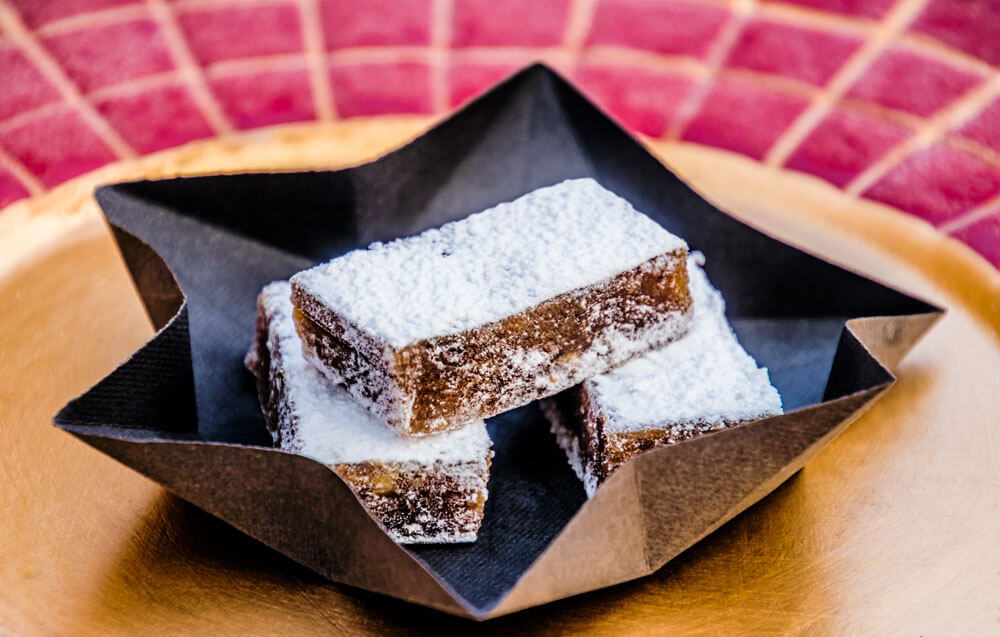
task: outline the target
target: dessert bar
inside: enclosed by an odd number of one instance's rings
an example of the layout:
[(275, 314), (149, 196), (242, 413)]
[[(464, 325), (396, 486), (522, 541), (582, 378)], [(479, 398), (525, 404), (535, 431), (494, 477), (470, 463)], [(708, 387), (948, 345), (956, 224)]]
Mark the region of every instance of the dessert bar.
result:
[(743, 350), (725, 317), (723, 297), (712, 287), (693, 254), (690, 260), (690, 286), (693, 299), (693, 321), (686, 336), (674, 343), (639, 358), (611, 372), (591, 379), (543, 402), (543, 409), (559, 444), (564, 450), (572, 467), (583, 482), (589, 496), (593, 496), (599, 484), (630, 458), (648, 449), (679, 442), (709, 432), (782, 413), (781, 398), (770, 382), (767, 370), (758, 368), (754, 359)]
[(690, 296), (687, 287), (686, 244), (592, 179), (573, 179), (532, 192), (516, 200), (409, 238), (356, 250), (291, 278), (296, 323), (307, 357), (331, 379), (342, 384), (376, 416), (403, 435), (416, 436), (458, 427), (472, 420), (491, 416), (576, 385), (586, 378), (605, 372), (684, 334), (689, 322)]
[(484, 421), (479, 420), (458, 431), (416, 439), (402, 438), (379, 422), (342, 387), (333, 384), (304, 359), (300, 340), (294, 329), (289, 285), (286, 281), (267, 285), (259, 295), (255, 341), (245, 359), (246, 367), (256, 375), (258, 393), (268, 426), (277, 447), (319, 460), (338, 473), (395, 541), (403, 543), (469, 542), (475, 540), (483, 517), (492, 451)]

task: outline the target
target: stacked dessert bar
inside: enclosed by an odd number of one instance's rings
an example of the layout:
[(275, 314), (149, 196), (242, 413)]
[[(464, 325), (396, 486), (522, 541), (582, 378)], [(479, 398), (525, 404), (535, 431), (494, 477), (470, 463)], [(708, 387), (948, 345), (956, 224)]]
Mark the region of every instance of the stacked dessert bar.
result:
[(483, 515), (491, 453), (483, 419), (542, 398), (554, 432), (590, 493), (620, 465), (642, 450), (779, 412), (781, 403), (766, 376), (737, 343), (725, 320), (721, 300), (696, 263), (689, 263), (686, 244), (591, 179), (573, 179), (532, 192), (518, 199), (418, 235), (354, 251), (264, 288), (258, 301), (257, 336), (245, 363), (257, 375), (260, 401), (277, 446), (325, 462), (344, 479), (395, 540), (402, 542), (474, 541)]

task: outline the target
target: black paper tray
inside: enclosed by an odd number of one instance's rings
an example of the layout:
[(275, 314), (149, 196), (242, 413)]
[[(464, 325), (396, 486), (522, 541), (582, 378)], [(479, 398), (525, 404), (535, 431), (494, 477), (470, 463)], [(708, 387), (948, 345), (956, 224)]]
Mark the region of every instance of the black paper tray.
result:
[[(717, 210), (657, 161), (641, 145), (550, 70), (537, 65), (520, 72), (411, 143), (368, 164), (337, 171), (225, 175), (117, 184), (96, 192), (138, 290), (158, 333), (125, 363), (57, 414), (55, 424), (243, 531), (331, 579), (471, 618), (488, 618), (648, 574), (778, 486), (839, 433), (895, 380), (889, 370), (939, 316), (942, 310), (785, 245)], [(393, 543), (338, 476), (315, 460), (271, 449), (251, 379), (240, 362), (252, 338), (256, 295), (264, 284), (368, 243), (416, 233), (571, 177), (591, 176), (707, 255), (705, 270), (727, 299), (727, 314), (743, 345), (771, 374), (787, 413), (649, 452), (622, 467), (589, 502), (534, 404), (503, 414), (487, 422), (496, 450), (483, 528), (476, 544), (405, 547)]]

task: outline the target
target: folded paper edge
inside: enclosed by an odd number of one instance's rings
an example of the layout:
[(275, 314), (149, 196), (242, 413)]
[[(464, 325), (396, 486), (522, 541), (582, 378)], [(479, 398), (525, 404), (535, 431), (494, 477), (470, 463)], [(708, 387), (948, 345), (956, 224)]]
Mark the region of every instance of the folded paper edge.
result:
[[(613, 518), (606, 509), (619, 507), (622, 501), (627, 502), (627, 510), (642, 516), (642, 507), (636, 507), (631, 493), (626, 501), (621, 499), (622, 486), (637, 487), (642, 475), (638, 466), (645, 456), (669, 453), (670, 447), (651, 450), (630, 460), (610, 479), (601, 486), (594, 498), (588, 501), (511, 589), (483, 618), (493, 618), (559, 599), (649, 575), (769, 494), (798, 471), (877, 401), (896, 380), (893, 369), (943, 315), (943, 308), (921, 314), (854, 318), (846, 321), (845, 328), (865, 349), (871, 358), (886, 372), (888, 379), (868, 388), (833, 400), (740, 426), (753, 427), (768, 421), (780, 421), (791, 415), (799, 417), (847, 401), (860, 403), (827, 432), (812, 443), (777, 473), (753, 489), (709, 526), (666, 555), (657, 556), (647, 547), (643, 553), (645, 562), (633, 561), (634, 547), (624, 553), (628, 558), (602, 573), (604, 584), (557, 587), (566, 580), (558, 574), (559, 565), (586, 557), (589, 563), (603, 564), (607, 556), (595, 550), (595, 543), (585, 541), (604, 521)], [(722, 430), (674, 445), (703, 444), (699, 442), (726, 433)], [(617, 520), (616, 525), (630, 531), (635, 525)], [(622, 539), (631, 543), (632, 535), (622, 535)]]
[[(894, 367), (917, 341), (940, 317), (942, 310), (908, 315), (897, 315), (885, 317), (863, 317), (848, 319), (847, 327), (865, 347), (874, 359), (887, 368)], [(568, 551), (568, 545), (574, 538), (563, 539), (570, 527), (581, 514), (582, 508), (539, 557), (531, 567), (523, 573), (517, 584), (509, 590), (505, 596), (490, 609), (481, 611), (474, 609), (459, 595), (449, 588), (446, 582), (437, 578), (419, 558), (403, 550), (406, 555), (429, 575), (451, 598), (455, 605), (444, 608), (419, 596), (404, 598), (408, 601), (431, 606), (452, 614), (478, 619), (486, 619), (557, 599), (553, 597), (529, 603), (521, 603), (515, 594), (529, 578), (538, 578), (541, 572), (532, 574), (542, 563), (542, 559), (551, 552)], [(606, 573), (611, 580), (601, 584), (595, 584), (583, 590), (577, 591), (571, 595), (635, 578), (656, 571), (666, 560), (658, 563), (643, 551), (641, 560), (637, 559), (622, 560), (622, 564), (609, 564)], [(691, 543), (693, 544), (732, 517), (775, 488), (789, 476), (779, 479), (776, 478), (767, 482), (767, 488), (758, 488), (761, 494), (753, 498), (747, 496), (747, 501), (733, 508), (734, 512)], [(619, 478), (615, 491), (626, 488), (630, 484), (634, 486), (638, 483), (639, 476), (635, 467), (628, 469), (628, 464), (620, 473), (623, 477)], [(125, 255), (123, 249), (123, 255), (137, 289), (142, 297), (148, 312), (155, 325), (162, 316), (162, 312), (158, 315), (154, 313), (146, 296), (142, 292), (132, 264)], [(536, 64), (508, 78), (508, 82), (524, 73), (536, 72), (540, 69), (547, 73), (558, 76), (555, 72), (541, 64)], [(159, 254), (140, 239), (124, 230), (126, 234), (136, 239), (154, 253), (169, 273), (169, 268)], [(645, 572), (624, 576), (625, 572), (633, 572), (635, 566), (645, 564)], [(867, 391), (877, 391), (868, 404), (878, 397), (878, 393), (885, 390), (885, 386), (878, 386)], [(167, 321), (168, 325), (184, 308), (183, 293), (180, 292), (182, 301), (179, 310)], [(626, 538), (631, 538), (635, 530), (626, 524)], [(849, 419), (834, 429), (838, 433), (849, 424)], [(892, 344), (887, 344), (887, 335), (897, 334)], [(809, 458), (830, 441), (824, 440)], [(615, 477), (604, 485), (609, 488), (615, 482)], [(119, 232), (115, 232), (115, 238), (120, 250)], [(424, 136), (426, 132), (407, 143), (411, 144)], [(56, 425), (70, 432), (69, 427), (61, 425), (57, 420)], [(121, 229), (117, 224), (111, 223), (113, 229)], [(635, 510), (635, 504), (628, 504), (630, 509)], [(561, 542), (566, 542), (567, 546), (556, 546)], [(396, 593), (387, 593), (394, 596), (401, 597)], [(357, 585), (350, 582), (342, 582), (349, 585)], [(79, 437), (80, 433), (72, 432)], [(181, 291), (178, 285), (176, 290)], [(791, 471), (788, 476), (795, 472)], [(92, 446), (98, 447), (88, 442)]]
[[(84, 426), (65, 425), (60, 427), (82, 441), (128, 467), (148, 477), (179, 497), (199, 507), (233, 527), (292, 560), (334, 582), (389, 596), (411, 603), (421, 604), (449, 614), (476, 619), (475, 610), (422, 562), (392, 540), (340, 476), (325, 465), (308, 457), (279, 450), (218, 442), (195, 441), (181, 442), (170, 440), (154, 439), (138, 441), (118, 436), (95, 434)], [(227, 449), (236, 454), (274, 454), (288, 457), (289, 461), (310, 467), (310, 471), (321, 474), (326, 480), (325, 492), (332, 488), (339, 491), (338, 498), (355, 502), (348, 514), (358, 520), (363, 543), (377, 547), (366, 552), (381, 565), (378, 569), (357, 568), (354, 572), (362, 577), (334, 572), (314, 562), (294, 549), (272, 537), (264, 537), (253, 523), (257, 518), (245, 520), (221, 507), (217, 492), (209, 487), (203, 492), (180, 485), (140, 458), (152, 446), (162, 447), (156, 453), (158, 459), (167, 450), (175, 450), (181, 447), (200, 447), (203, 454), (210, 454), (213, 450), (205, 448)]]

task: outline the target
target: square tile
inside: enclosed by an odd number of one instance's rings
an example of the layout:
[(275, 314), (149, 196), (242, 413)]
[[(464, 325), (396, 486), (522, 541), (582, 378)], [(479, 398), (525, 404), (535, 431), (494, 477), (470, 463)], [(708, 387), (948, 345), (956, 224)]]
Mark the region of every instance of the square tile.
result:
[(10, 4), (17, 10), (27, 27), (34, 29), (42, 25), (55, 20), (126, 5), (139, 4), (143, 0), (9, 0)]
[(910, 156), (862, 194), (866, 197), (891, 205), (922, 218), (937, 226), (981, 204), (1000, 191), (1000, 170), (972, 156), (953, 149), (942, 143)]
[(726, 62), (726, 66), (733, 68), (744, 68), (788, 77), (819, 86), (825, 85), (834, 74), (862, 44), (861, 39), (821, 30), (809, 29), (768, 20), (756, 19), (747, 24), (737, 40)]
[(0, 45), (0, 68), (3, 74), (3, 79), (0, 83), (0, 122), (12, 116), (60, 99), (60, 94), (25, 56), (17, 49), (10, 46)]
[(932, 36), (940, 41), (994, 65), (1000, 64), (1000, 0), (932, 0), (911, 27), (913, 31)]
[(965, 243), (978, 252), (994, 266), (1000, 269), (1000, 206), (994, 213), (952, 233), (952, 235)]
[(45, 38), (42, 43), (60, 64), (67, 75), (86, 93), (101, 87), (148, 75), (171, 70), (174, 66), (168, 47), (156, 23), (150, 19), (141, 19), (89, 28)]
[(115, 97), (96, 103), (96, 108), (131, 146), (140, 153), (145, 154), (213, 135), (213, 131), (183, 84), (175, 83), (133, 94)]
[(392, 64), (364, 64), (338, 65), (331, 68), (330, 75), (337, 112), (343, 117), (392, 113), (433, 113), (431, 98), (431, 75), (429, 66), (423, 63), (399, 62)]
[(702, 103), (699, 110), (682, 133), (682, 139), (730, 150), (760, 159), (807, 105), (807, 101), (800, 97), (775, 91), (765, 87), (734, 79), (722, 79), (711, 88)]
[(319, 8), (326, 48), (330, 50), (354, 47), (379, 46), (414, 46), (429, 45), (431, 37), (432, 0), (416, 0), (405, 2), (397, 2), (393, 0), (320, 0)]
[(787, 160), (786, 167), (816, 175), (839, 187), (843, 187), (892, 147), (909, 137), (910, 131), (883, 119), (867, 115), (848, 108), (835, 108), (813, 130)]
[(451, 106), (457, 106), (475, 97), (515, 72), (519, 67), (514, 64), (450, 63), (448, 71), (449, 95), (449, 102)]
[(193, 54), (202, 65), (232, 59), (293, 53), (303, 51), (303, 40), (298, 7), (292, 4), (254, 6), (234, 6), (182, 12), (176, 16)]
[(305, 67), (290, 69), (270, 70), (214, 77), (209, 78), (210, 87), (235, 127), (241, 129), (248, 129), (296, 121), (307, 121), (316, 118), (309, 72)]
[(20, 162), (47, 187), (52, 187), (66, 180), (99, 167), (116, 159), (113, 153), (74, 110), (68, 107), (24, 122), (13, 128), (0, 131), (0, 146)]
[(957, 134), (962, 137), (976, 141), (1000, 153), (1000, 99), (997, 99), (985, 108), (981, 112), (958, 129)]
[(765, 0), (769, 3), (776, 4), (790, 4), (813, 8), (833, 13), (870, 18), (882, 18), (896, 2), (896, 0)]
[(601, 0), (597, 6), (590, 32), (586, 41), (587, 45), (611, 45), (637, 48), (673, 55), (687, 55), (703, 59), (731, 13), (723, 6), (699, 2), (644, 0)]
[(900, 110), (926, 117), (945, 107), (983, 81), (981, 75), (958, 69), (930, 57), (896, 48), (888, 50), (874, 62), (849, 91), (847, 97), (871, 101), (886, 107)]
[(519, 46), (548, 47), (560, 45), (564, 38), (569, 12), (570, 0), (551, 0), (544, 2), (533, 0), (455, 0), (452, 27), (452, 47)]
[(28, 197), (29, 193), (27, 190), (16, 177), (2, 167), (0, 167), (0, 208), (21, 199)]
[(653, 137), (661, 137), (668, 129), (679, 107), (689, 95), (694, 85), (694, 80), (686, 76), (670, 73), (653, 72), (648, 70), (599, 65), (583, 65), (575, 75), (575, 81), (585, 94), (604, 108), (628, 128)]

